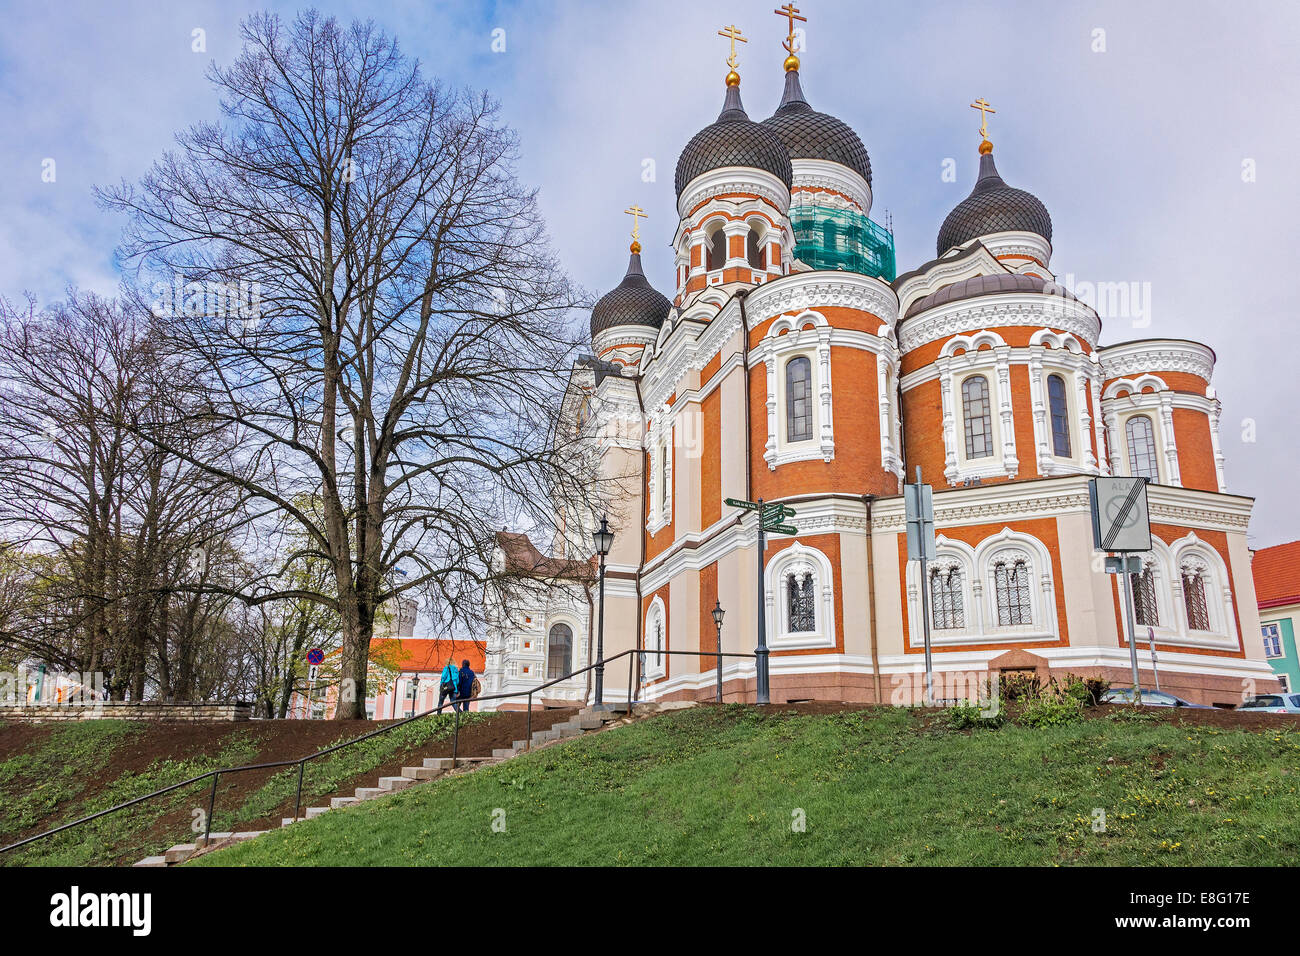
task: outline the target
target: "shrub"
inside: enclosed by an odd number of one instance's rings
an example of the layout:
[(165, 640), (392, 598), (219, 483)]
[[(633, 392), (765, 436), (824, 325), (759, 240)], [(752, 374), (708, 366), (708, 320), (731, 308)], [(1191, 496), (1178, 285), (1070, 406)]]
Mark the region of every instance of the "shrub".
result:
[(983, 708), (978, 704), (967, 701), (962, 702), (948, 709), (945, 718), (945, 722), (948, 728), (955, 730), (982, 728), (994, 729), (1001, 726), (1005, 721), (1004, 711), (1000, 706), (992, 715), (986, 715)]
[(1036, 698), (1026, 701), (1019, 715), (1019, 722), (1028, 727), (1045, 727), (1069, 724), (1083, 719), (1083, 705), (1080, 700), (1067, 694), (1057, 694), (1049, 690)]
[(1028, 673), (1014, 673), (1003, 675), (1000, 686), (1000, 693), (1004, 700), (1011, 701), (1036, 698), (1041, 693), (1041, 682), (1036, 675)]
[(1063, 688), (1064, 694), (1077, 700), (1085, 707), (1100, 706), (1102, 697), (1110, 688), (1110, 681), (1096, 677), (1082, 677), (1066, 673)]

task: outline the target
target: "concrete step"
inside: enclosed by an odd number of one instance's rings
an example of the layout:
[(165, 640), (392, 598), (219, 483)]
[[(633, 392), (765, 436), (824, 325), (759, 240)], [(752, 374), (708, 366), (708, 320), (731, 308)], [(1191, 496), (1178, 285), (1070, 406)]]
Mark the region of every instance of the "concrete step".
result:
[(164, 867), (168, 865), (165, 856), (160, 855), (158, 856), (149, 856), (132, 865), (135, 867)]
[(376, 787), (363, 787), (355, 789), (355, 797), (360, 801), (370, 800), (389, 792), (388, 790)]
[(453, 769), (454, 765), (452, 758), (441, 758), (425, 758), (422, 763), (425, 768), (445, 771)]
[(304, 816), (307, 819), (312, 819), (321, 815), (329, 811), (330, 807), (313, 807), (306, 809)]
[(528, 746), (528, 740), (517, 740), (513, 742), (512, 747), (516, 752), (525, 750)]
[(493, 758), (507, 759), (514, 756), (517, 751), (513, 748), (497, 748), (493, 750)]
[(214, 832), (206, 839), (201, 835), (195, 838), (195, 845), (200, 848), (206, 847), (210, 843), (214, 844), (229, 838), (233, 835), (231, 832)]
[(442, 775), (443, 771), (431, 768), (422, 767), (402, 767), (401, 776), (420, 781), (425, 781), (435, 779)]
[(584, 731), (595, 730), (603, 726), (605, 722), (603, 718), (593, 714), (578, 714), (571, 722), (575, 724)]
[(355, 804), (359, 802), (357, 797), (331, 797), (330, 804), (331, 809), (336, 809)]
[(243, 831), (231, 834), (230, 839), (234, 842), (241, 842), (257, 838), (269, 831)]
[(281, 823), (281, 827), (287, 827), (296, 822), (293, 817), (283, 817)]
[(566, 724), (554, 726), (550, 731), (555, 735), (556, 739), (565, 739), (579, 736), (585, 731), (575, 726)]
[(416, 781), (408, 777), (400, 776), (385, 776), (378, 779), (378, 786), (383, 790), (395, 792), (406, 788), (414, 784)]
[(198, 849), (197, 844), (180, 844), (172, 847), (167, 850), (164, 855), (165, 863), (169, 865), (183, 862), (193, 855)]

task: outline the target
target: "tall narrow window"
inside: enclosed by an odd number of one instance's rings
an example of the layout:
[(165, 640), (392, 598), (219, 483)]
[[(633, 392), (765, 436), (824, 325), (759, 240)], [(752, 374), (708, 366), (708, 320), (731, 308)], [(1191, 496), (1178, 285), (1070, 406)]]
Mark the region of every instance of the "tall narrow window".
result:
[(1144, 477), (1154, 482), (1159, 480), (1156, 447), (1152, 420), (1148, 416), (1140, 415), (1129, 418), (1125, 426), (1126, 432), (1130, 469), (1133, 477)]
[(750, 267), (756, 269), (763, 269), (766, 265), (765, 244), (762, 236), (757, 229), (751, 228), (747, 236), (746, 244), (747, 254), (747, 260)]
[(816, 631), (815, 598), (815, 586), (812, 573), (800, 575), (791, 574), (787, 579), (787, 595), (790, 632), (812, 632)]
[(727, 258), (727, 238), (724, 231), (720, 228), (710, 235), (709, 241), (707, 263), (707, 270), (712, 271), (722, 268)]
[(1184, 568), (1182, 575), (1183, 592), (1189, 630), (1209, 631), (1211, 628), (1205, 590), (1205, 584), (1203, 576), (1194, 570)]
[(1048, 387), (1049, 407), (1054, 455), (1061, 457), (1070, 457), (1071, 453), (1070, 433), (1065, 379), (1060, 375), (1054, 373), (1048, 377)]
[(1152, 567), (1148, 565), (1139, 573), (1130, 574), (1134, 605), (1136, 625), (1154, 627), (1160, 625), (1155, 583)]
[(961, 388), (966, 451), (966, 458), (973, 459), (991, 456), (993, 452), (991, 413), (988, 382), (984, 376), (973, 376), (964, 380)]
[(964, 613), (962, 591), (962, 576), (959, 568), (942, 569), (936, 568), (930, 571), (930, 591), (933, 627), (937, 629), (964, 629)]
[(572, 630), (567, 624), (559, 623), (551, 628), (548, 635), (547, 662), (547, 679), (551, 680), (563, 677), (572, 672)]
[(811, 362), (807, 357), (799, 356), (790, 360), (786, 366), (787, 441), (792, 442), (810, 440), (813, 436), (812, 392), (811, 385)]
[(659, 481), (658, 496), (661, 513), (666, 508), (668, 497), (668, 453), (666, 445), (662, 445), (659, 450)]
[(1032, 614), (1029, 579), (1029, 570), (1024, 559), (1013, 561), (999, 561), (994, 566), (994, 582), (999, 626), (1027, 625), (1032, 623)]

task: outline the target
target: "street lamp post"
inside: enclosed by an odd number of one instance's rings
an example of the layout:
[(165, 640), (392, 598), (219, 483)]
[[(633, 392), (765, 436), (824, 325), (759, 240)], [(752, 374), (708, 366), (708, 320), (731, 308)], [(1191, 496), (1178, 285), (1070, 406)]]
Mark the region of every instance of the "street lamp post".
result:
[(599, 569), (599, 609), (597, 653), (595, 672), (595, 707), (599, 708), (603, 707), (603, 684), (604, 668), (603, 645), (605, 576), (605, 560), (611, 548), (614, 535), (608, 526), (607, 517), (602, 516), (600, 529), (593, 532), (592, 536), (595, 549), (600, 556)]
[(717, 652), (716, 663), (716, 703), (722, 703), (723, 695), (721, 639), (722, 624), (725, 612), (718, 598), (715, 602), (715, 608), (711, 611), (717, 630), (716, 648)]
[(418, 673), (412, 678), (412, 695), (411, 716), (414, 716), (416, 709), (416, 703), (418, 699), (418, 690), (420, 679)]

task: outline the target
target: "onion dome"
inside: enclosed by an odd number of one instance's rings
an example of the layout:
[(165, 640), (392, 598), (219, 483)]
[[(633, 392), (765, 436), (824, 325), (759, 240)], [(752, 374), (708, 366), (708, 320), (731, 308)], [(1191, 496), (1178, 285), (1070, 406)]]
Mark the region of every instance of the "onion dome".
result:
[(1011, 293), (1048, 293), (1072, 300), (1076, 297), (1062, 286), (1037, 276), (1013, 273), (977, 276), (950, 284), (920, 299), (911, 305), (907, 311), (905, 318), (946, 303), (988, 295)]
[(621, 326), (640, 326), (658, 330), (671, 310), (671, 302), (651, 286), (642, 270), (639, 243), (634, 241), (627, 271), (619, 285), (599, 299), (592, 310), (590, 328), (593, 339), (602, 332)]
[(1044, 204), (1030, 193), (1007, 185), (998, 174), (992, 155), (992, 145), (986, 141), (980, 147), (981, 154), (979, 176), (971, 194), (950, 212), (939, 230), (936, 254), (942, 256), (945, 252), (974, 238), (1007, 231), (1026, 232), (1038, 235), (1050, 243), (1052, 235), (1051, 219)]
[(784, 96), (774, 115), (763, 121), (761, 125), (775, 132), (785, 145), (791, 159), (813, 159), (833, 162), (846, 167), (859, 175), (870, 185), (872, 180), (871, 164), (867, 151), (859, 136), (844, 122), (828, 114), (814, 110), (806, 100), (801, 88), (798, 69), (791, 69), (786, 72)]
[(728, 167), (747, 167), (765, 171), (775, 176), (789, 189), (792, 184), (792, 172), (789, 153), (779, 137), (771, 130), (749, 118), (742, 105), (739, 90), (739, 78), (734, 72), (728, 75), (726, 97), (717, 121), (701, 130), (689, 141), (678, 160), (675, 176), (675, 190), (679, 199), (688, 184), (697, 177), (716, 169)]

